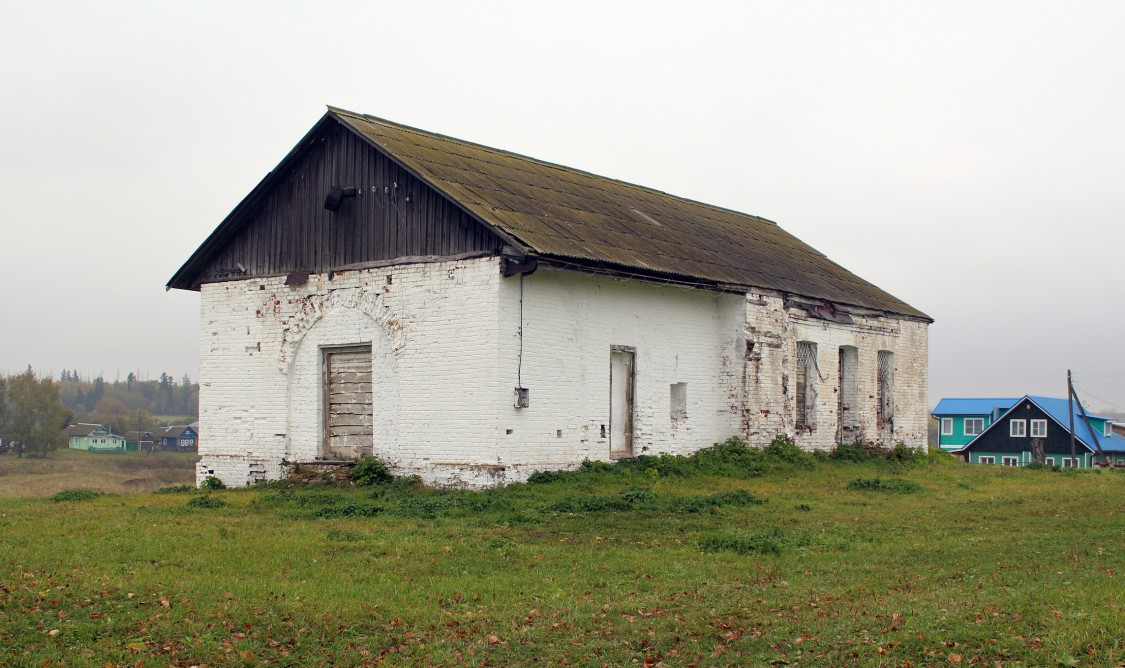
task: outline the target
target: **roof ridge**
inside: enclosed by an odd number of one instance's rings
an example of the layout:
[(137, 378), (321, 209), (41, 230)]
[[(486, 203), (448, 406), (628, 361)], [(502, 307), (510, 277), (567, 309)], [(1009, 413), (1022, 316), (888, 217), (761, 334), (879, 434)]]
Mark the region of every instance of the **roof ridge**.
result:
[[(941, 400), (978, 400), (1015, 399), (1017, 400), (1023, 397), (994, 397), (990, 396), (986, 397), (966, 397), (958, 396), (956, 397), (942, 397)], [(1031, 396), (1029, 395), (1022, 395), (1025, 396)]]
[(371, 122), (388, 125), (406, 131), (474, 147), (495, 153), (521, 159), (550, 168), (612, 182), (642, 191), (653, 193), (710, 209), (740, 215), (779, 227), (777, 222), (755, 214), (751, 214), (670, 193), (646, 186), (545, 160), (516, 152), (414, 127), (376, 116), (347, 110), (330, 105), (326, 105), (330, 113), (349, 116)]

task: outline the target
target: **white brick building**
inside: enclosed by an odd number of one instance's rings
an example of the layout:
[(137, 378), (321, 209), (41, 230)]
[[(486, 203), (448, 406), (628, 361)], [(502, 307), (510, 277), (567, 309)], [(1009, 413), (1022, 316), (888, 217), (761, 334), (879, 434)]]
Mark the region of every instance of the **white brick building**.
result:
[(685, 454), (737, 434), (760, 446), (785, 433), (804, 447), (827, 449), (840, 442), (871, 441), (926, 446), (927, 316), (838, 266), (769, 221), (332, 108), (281, 164), (238, 206), (170, 281), (168, 286), (201, 291), (200, 476), (215, 475), (231, 486), (280, 477), (291, 464), (355, 459), (369, 453), (433, 483), (478, 485), (522, 479), (536, 469), (572, 467), (583, 460), (669, 452)]

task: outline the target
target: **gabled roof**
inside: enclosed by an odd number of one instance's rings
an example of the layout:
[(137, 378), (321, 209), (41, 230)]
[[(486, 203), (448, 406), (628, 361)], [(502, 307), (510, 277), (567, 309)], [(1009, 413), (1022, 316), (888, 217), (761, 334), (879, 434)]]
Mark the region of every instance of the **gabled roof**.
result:
[(178, 438), (182, 436), (184, 432), (190, 430), (194, 433), (194, 429), (187, 425), (181, 426), (170, 426), (156, 432), (156, 436), (163, 438)]
[[(1027, 398), (1046, 413), (1068, 433), (1070, 420), (1067, 399), (1036, 396), (1028, 396)], [(1083, 419), (1076, 402), (1073, 406), (1073, 420), (1075, 437), (1092, 451), (1096, 451), (1094, 446), (1095, 440), (1093, 435)], [(1105, 436), (1101, 433), (1097, 433), (1097, 442), (1106, 452), (1125, 452), (1125, 439), (1118, 435)], [(1106, 418), (1087, 412), (1087, 416), (1092, 419), (1105, 420)]]
[(930, 415), (936, 416), (952, 416), (963, 415), (976, 416), (991, 415), (998, 409), (1003, 413), (1019, 402), (1021, 398), (942, 398)]
[(77, 423), (67, 427), (65, 432), (68, 437), (73, 436), (88, 436), (96, 431), (106, 431), (105, 427), (99, 424), (81, 423)]
[[(331, 107), (313, 131), (328, 121), (341, 123), (441, 194), (508, 243), (542, 258), (580, 267), (594, 267), (721, 287), (766, 289), (931, 321), (925, 314), (843, 268), (769, 220), (678, 197), (663, 192), (340, 109)], [(233, 235), (230, 226), (238, 224), (240, 204), (169, 282), (169, 287), (191, 288), (196, 270)], [(282, 171), (281, 164), (244, 200), (244, 204), (271, 186), (271, 177)], [(304, 141), (282, 161), (282, 166), (304, 147)]]

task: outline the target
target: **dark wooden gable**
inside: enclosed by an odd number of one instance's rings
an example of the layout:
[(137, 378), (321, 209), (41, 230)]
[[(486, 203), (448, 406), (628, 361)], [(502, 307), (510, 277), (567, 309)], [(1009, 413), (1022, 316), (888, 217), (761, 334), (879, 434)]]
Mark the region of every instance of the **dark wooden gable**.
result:
[[(203, 283), (286, 274), (292, 272), (323, 272), (350, 264), (417, 256), (445, 256), (476, 252), (498, 252), (504, 243), (484, 226), (331, 116), (327, 116), (269, 176), (240, 204), (170, 281), (169, 287), (195, 290)], [(360, 189), (360, 194), (345, 199), (336, 213), (324, 208), (325, 197), (333, 186)]]
[[(1029, 399), (1025, 398), (1005, 414), (969, 445), (966, 449), (973, 452), (994, 453), (1019, 453), (1031, 450), (1031, 420), (1047, 420), (1047, 437), (1042, 439), (1046, 455), (1069, 455), (1071, 451), (1069, 431)], [(1011, 420), (1025, 420), (1027, 428), (1025, 437), (1012, 437), (1010, 424)], [(1080, 441), (1076, 441), (1078, 455), (1090, 450)]]

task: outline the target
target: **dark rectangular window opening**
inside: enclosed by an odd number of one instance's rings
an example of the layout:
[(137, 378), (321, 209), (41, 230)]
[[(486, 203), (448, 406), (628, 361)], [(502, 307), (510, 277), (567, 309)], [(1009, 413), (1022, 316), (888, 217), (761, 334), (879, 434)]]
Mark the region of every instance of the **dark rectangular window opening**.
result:
[(817, 361), (817, 344), (807, 341), (799, 341), (797, 345), (796, 392), (796, 417), (795, 428), (798, 433), (813, 432), (816, 428), (817, 383), (819, 379), (819, 371)]
[(894, 352), (882, 350), (878, 352), (877, 389), (877, 419), (880, 427), (893, 427), (894, 407), (893, 392), (894, 370)]

